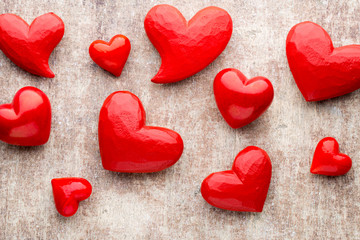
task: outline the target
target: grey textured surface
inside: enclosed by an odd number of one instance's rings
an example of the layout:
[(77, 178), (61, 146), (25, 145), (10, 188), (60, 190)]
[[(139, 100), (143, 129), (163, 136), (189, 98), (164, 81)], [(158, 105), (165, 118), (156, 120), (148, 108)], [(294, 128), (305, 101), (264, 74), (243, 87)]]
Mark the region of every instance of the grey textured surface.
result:
[[(53, 109), (51, 140), (45, 146), (32, 148), (15, 147), (0, 142), (0, 239), (360, 239), (360, 188), (359, 117), (360, 91), (338, 98), (317, 103), (306, 103), (296, 86), (287, 64), (284, 41), (292, 25), (305, 20), (311, 20), (323, 26), (330, 34), (336, 46), (360, 42), (359, 16), (360, 4), (357, 0), (322, 1), (298, 0), (211, 1), (177, 0), (160, 1), (108, 0), (85, 0), (81, 1), (63, 0), (1, 0), (0, 13), (16, 13), (29, 22), (41, 14), (52, 11), (62, 18), (66, 28), (64, 37), (50, 58), (50, 66), (57, 76), (53, 79), (44, 79), (28, 74), (17, 67), (1, 53), (0, 58), (0, 103), (10, 102), (16, 91), (27, 84), (38, 87), (49, 96)], [(176, 165), (162, 172), (151, 174), (117, 174), (102, 169), (97, 140), (97, 126), (100, 107), (107, 96), (116, 90), (130, 90), (141, 99), (147, 113), (147, 124), (172, 128), (183, 136), (185, 147), (184, 154)], [(179, 83), (163, 86), (150, 83), (160, 64), (160, 58), (146, 36), (143, 26), (144, 17), (151, 7), (161, 2), (176, 6), (188, 20), (199, 10), (212, 4), (226, 9), (233, 18), (234, 26), (233, 36), (224, 52), (209, 67), (192, 77)], [(213, 208), (204, 201), (199, 191), (202, 180), (211, 172), (229, 169), (237, 153), (248, 145), (255, 145), (267, 150), (273, 165), (273, 176), (263, 212), (259, 214), (229, 212)], [(237, 68), (250, 78), (259, 75), (269, 78), (274, 85), (275, 97), (271, 106), (261, 118), (242, 129), (234, 130), (227, 126), (216, 106), (211, 85), (216, 73), (227, 67)], [(114, 34), (123, 34), (129, 37), (133, 48), (120, 79), (113, 77), (93, 63), (88, 54), (88, 46), (95, 39), (109, 40)], [(333, 136), (339, 141), (341, 150), (353, 159), (353, 169), (345, 176), (333, 178), (310, 175), (309, 170), (314, 149), (318, 141), (325, 136)], [(50, 182), (53, 177), (85, 177), (93, 184), (93, 194), (89, 199), (81, 203), (77, 214), (67, 219), (60, 216), (55, 209)]]

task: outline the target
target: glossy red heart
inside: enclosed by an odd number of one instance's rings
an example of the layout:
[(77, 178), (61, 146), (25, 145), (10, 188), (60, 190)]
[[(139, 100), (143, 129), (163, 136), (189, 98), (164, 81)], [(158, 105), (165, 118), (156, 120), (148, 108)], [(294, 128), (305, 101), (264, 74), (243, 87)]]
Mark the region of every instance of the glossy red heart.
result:
[(204, 180), (201, 187), (201, 194), (206, 201), (213, 206), (223, 209), (235, 211), (256, 212), (261, 212), (266, 198), (271, 179), (272, 167), (270, 159), (265, 151), (255, 146), (249, 146), (241, 151), (236, 157), (231, 170), (213, 173), (206, 178)]
[(360, 45), (351, 45), (335, 48), (329, 35), (321, 26), (311, 22), (303, 22), (294, 26), (289, 32), (286, 43), (286, 49), (289, 66), (298, 87), (306, 101), (319, 101), (343, 95), (354, 91), (360, 87)]
[(314, 174), (318, 174), (330, 176), (337, 176), (346, 174), (350, 170), (352, 165), (352, 161), (350, 157), (344, 154), (339, 152), (339, 145), (336, 139), (330, 137), (326, 137), (319, 142), (316, 148), (313, 159), (311, 167), (310, 172)]
[(215, 98), (219, 110), (226, 121), (232, 128), (240, 128), (250, 123), (258, 118), (270, 105), (274, 96), (273, 86), (269, 80), (263, 77), (256, 77), (248, 80), (239, 70), (228, 68), (230, 69), (225, 69), (219, 72), (215, 78), (213, 86)]
[(58, 212), (65, 217), (69, 217), (73, 215), (77, 212), (78, 208), (79, 202), (89, 198), (92, 192), (92, 187), (90, 183), (86, 179), (80, 178), (76, 178), (70, 177), (72, 178), (60, 178), (52, 179), (51, 184), (52, 182), (53, 193), (55, 205)]
[(122, 35), (116, 35), (111, 39), (109, 43), (101, 40), (97, 40), (92, 43), (89, 48), (89, 52), (90, 56), (94, 62), (102, 68), (109, 72), (118, 77), (120, 76), (124, 66), (130, 53), (131, 45), (129, 40), (126, 36)]
[(48, 97), (40, 90), (34, 87), (24, 87), (17, 92), (11, 104), (6, 104), (0, 105), (0, 140), (13, 145), (30, 146), (35, 146), (45, 144), (49, 138), (51, 126), (51, 106)]
[(48, 13), (38, 17), (32, 22), (30, 26), (21, 18), (19, 16), (12, 14), (4, 14), (0, 15), (0, 48), (8, 58), (21, 68), (33, 74), (45, 77), (52, 78), (56, 75), (51, 70), (48, 63), (49, 58), (53, 50), (61, 40), (64, 34), (64, 24), (60, 17), (59, 17), (53, 13)]
[(216, 7), (207, 7), (198, 12), (188, 23), (181, 13), (175, 7), (168, 5), (157, 5), (150, 10), (146, 16), (144, 24), (146, 32), (150, 40), (159, 53), (162, 60), (161, 66), (157, 74), (151, 79), (155, 83), (168, 83), (180, 81), (195, 74), (203, 69), (218, 57), (227, 45), (231, 37), (232, 31), (232, 20), (229, 14), (223, 9)]
[(119, 172), (155, 172), (163, 170), (171, 166), (176, 163), (182, 154), (183, 148), (183, 141), (179, 134), (169, 129), (158, 127), (145, 126), (145, 111), (138, 97), (129, 92), (119, 91), (111, 94), (105, 101), (100, 111), (99, 124), (99, 144), (103, 167), (108, 170)]

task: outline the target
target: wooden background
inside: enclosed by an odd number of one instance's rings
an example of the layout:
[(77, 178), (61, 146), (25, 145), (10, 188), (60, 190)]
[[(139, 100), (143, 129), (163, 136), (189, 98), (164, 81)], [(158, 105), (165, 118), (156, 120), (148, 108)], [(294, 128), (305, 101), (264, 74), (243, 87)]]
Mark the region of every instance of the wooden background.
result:
[[(330, 34), (336, 46), (360, 43), (360, 3), (356, 0), (280, 0), (231, 1), (227, 0), (169, 0), (165, 1), (139, 0), (1, 0), (0, 13), (16, 13), (30, 23), (37, 16), (52, 11), (61, 17), (65, 24), (65, 36), (50, 58), (50, 66), (57, 76), (53, 79), (38, 78), (20, 69), (0, 53), (0, 103), (10, 103), (16, 91), (27, 85), (38, 87), (46, 93), (51, 100), (53, 111), (51, 139), (45, 146), (30, 148), (18, 147), (0, 143), (0, 239), (360, 239), (360, 132), (359, 125), (360, 91), (318, 103), (306, 103), (296, 86), (286, 61), (285, 40), (290, 27), (302, 21), (310, 20), (322, 25)], [(150, 174), (125, 174), (108, 172), (102, 168), (97, 141), (97, 128), (99, 111), (106, 97), (116, 90), (129, 90), (141, 99), (147, 113), (148, 124), (171, 128), (182, 135), (185, 147), (183, 155), (177, 164), (162, 172)], [(189, 79), (171, 85), (155, 85), (150, 80), (160, 65), (159, 55), (147, 38), (142, 23), (149, 8), (160, 3), (166, 3), (176, 6), (188, 20), (199, 10), (207, 6), (215, 5), (226, 9), (233, 18), (234, 26), (233, 36), (224, 52), (207, 68)], [(248, 145), (256, 145), (266, 150), (272, 159), (273, 175), (263, 213), (243, 213), (223, 211), (210, 206), (201, 197), (200, 186), (203, 179), (212, 172), (229, 169), (237, 153)], [(241, 129), (233, 130), (223, 120), (215, 104), (212, 85), (215, 74), (227, 67), (237, 68), (250, 78), (261, 75), (271, 79), (275, 90), (275, 98), (267, 112), (255, 122)], [(109, 40), (114, 34), (124, 34), (131, 40), (132, 48), (128, 61), (120, 78), (115, 78), (94, 64), (88, 54), (88, 47), (93, 40), (100, 39)], [(341, 150), (353, 159), (353, 167), (347, 175), (333, 178), (311, 175), (309, 170), (314, 150), (319, 140), (327, 136), (333, 136), (339, 141)], [(84, 177), (93, 184), (93, 193), (89, 199), (81, 203), (77, 214), (70, 218), (61, 217), (55, 209), (50, 181), (53, 177)]]

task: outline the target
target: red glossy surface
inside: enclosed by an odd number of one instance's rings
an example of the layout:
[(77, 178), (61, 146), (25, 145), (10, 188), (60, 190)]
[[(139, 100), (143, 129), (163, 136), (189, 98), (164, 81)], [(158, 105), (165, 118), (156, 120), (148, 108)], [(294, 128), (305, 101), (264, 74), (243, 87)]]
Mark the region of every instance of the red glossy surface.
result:
[(64, 34), (64, 23), (58, 16), (53, 13), (48, 13), (38, 17), (32, 22), (30, 26), (21, 18), (19, 16), (12, 14), (4, 14), (0, 15), (0, 48), (8, 58), (21, 68), (33, 74), (45, 77), (52, 78), (55, 76), (49, 67), (48, 60), (53, 50), (61, 40)]
[(51, 184), (52, 184), (54, 200), (57, 211), (62, 215), (66, 217), (70, 217), (76, 213), (78, 209), (79, 202), (89, 198), (92, 192), (92, 187), (90, 183), (86, 179), (80, 178), (55, 178), (57, 179), (52, 179)]
[(339, 152), (339, 144), (335, 139), (330, 137), (326, 137), (319, 142), (317, 146), (314, 154), (313, 161), (311, 167), (310, 172), (314, 174), (318, 174), (330, 176), (337, 176), (346, 174), (350, 170), (352, 165), (352, 161), (349, 156)]
[(158, 127), (145, 126), (145, 111), (138, 97), (129, 92), (119, 91), (112, 94), (106, 99), (100, 111), (99, 124), (99, 144), (103, 167), (108, 170), (119, 172), (155, 172), (163, 170), (175, 164), (181, 156), (183, 149), (183, 141), (179, 134), (169, 129)]
[(17, 92), (11, 104), (6, 104), (0, 105), (0, 140), (13, 145), (29, 146), (33, 146), (45, 144), (49, 138), (51, 126), (51, 106), (48, 97), (40, 90), (34, 87), (24, 87)]
[(161, 66), (157, 74), (151, 79), (155, 83), (168, 83), (180, 81), (193, 75), (200, 71), (216, 59), (225, 48), (231, 37), (232, 31), (232, 20), (229, 14), (223, 9), (216, 7), (208, 7), (201, 10), (188, 22), (183, 16), (175, 7), (168, 5), (157, 5), (150, 10), (146, 16), (144, 24), (147, 35), (152, 43), (158, 51), (162, 60)]
[(360, 45), (350, 45), (337, 48), (334, 48), (330, 37), (326, 31), (320, 26), (311, 22), (303, 22), (294, 26), (289, 32), (286, 43), (286, 49), (289, 65), (297, 85), (306, 101), (318, 101), (335, 97), (352, 92), (360, 87)]
[(131, 46), (129, 39), (123, 35), (116, 35), (109, 41), (111, 42), (106, 42), (101, 40), (97, 40), (92, 43), (89, 48), (89, 53), (93, 61), (102, 68), (116, 76), (119, 77), (128, 58), (130, 52)]
[(270, 159), (265, 151), (255, 146), (249, 146), (240, 152), (236, 157), (231, 170), (213, 173), (206, 178), (204, 180), (201, 187), (201, 193), (204, 199), (210, 204), (216, 207), (228, 210), (236, 211), (255, 212), (261, 212), (266, 198), (271, 179), (272, 167)]
[(233, 128), (240, 128), (250, 123), (259, 117), (270, 105), (274, 96), (273, 86), (269, 80), (263, 77), (256, 77), (248, 80), (239, 70), (228, 68), (230, 69), (225, 69), (219, 72), (215, 78), (213, 86), (216, 103), (222, 115), (228, 124)]

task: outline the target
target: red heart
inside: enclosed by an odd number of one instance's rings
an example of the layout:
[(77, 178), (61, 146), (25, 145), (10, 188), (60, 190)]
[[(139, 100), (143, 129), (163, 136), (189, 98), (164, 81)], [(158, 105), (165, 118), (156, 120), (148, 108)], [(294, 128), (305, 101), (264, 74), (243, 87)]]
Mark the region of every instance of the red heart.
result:
[(53, 50), (61, 40), (64, 34), (64, 23), (58, 16), (53, 13), (48, 13), (38, 17), (32, 22), (30, 26), (21, 18), (19, 16), (12, 14), (4, 14), (0, 15), (0, 48), (8, 58), (21, 68), (33, 74), (45, 77), (52, 78), (55, 76), (49, 67), (48, 60)]
[(146, 32), (150, 40), (160, 54), (162, 61), (161, 67), (156, 75), (152, 80), (155, 83), (168, 83), (180, 81), (193, 75), (200, 71), (216, 59), (225, 48), (231, 37), (232, 31), (232, 20), (229, 14), (223, 9), (216, 7), (208, 7), (201, 10), (188, 22), (183, 16), (175, 7), (168, 5), (157, 5), (150, 10), (146, 16), (144, 24)]
[(289, 32), (286, 43), (286, 48), (287, 56), (290, 68), (296, 83), (306, 101), (318, 101), (343, 95), (354, 91), (360, 87), (360, 45), (350, 45), (337, 48), (334, 48), (330, 37), (326, 31), (320, 26), (311, 22), (305, 22), (295, 25)]
[(236, 157), (231, 170), (213, 173), (206, 178), (204, 180), (201, 187), (201, 193), (204, 199), (210, 204), (216, 207), (228, 210), (236, 211), (257, 212), (261, 212), (266, 198), (271, 179), (272, 165), (269, 157), (265, 151), (255, 146), (249, 146), (240, 152)]
[(13, 145), (29, 146), (33, 146), (45, 144), (49, 138), (51, 126), (51, 106), (48, 97), (40, 90), (34, 87), (24, 87), (18, 91), (14, 97), (12, 104), (6, 104), (0, 105), (0, 140)]
[(109, 72), (118, 77), (120, 76), (124, 66), (130, 53), (131, 45), (129, 40), (126, 36), (122, 35), (116, 35), (111, 39), (109, 43), (101, 40), (97, 40), (92, 43), (89, 48), (89, 52), (90, 56), (94, 62), (102, 68)]
[(145, 111), (138, 97), (129, 92), (119, 91), (112, 94), (106, 99), (100, 111), (99, 124), (99, 144), (103, 167), (108, 170), (119, 172), (155, 172), (163, 170), (171, 166), (177, 162), (181, 155), (183, 150), (183, 142), (179, 134), (169, 129), (158, 127), (145, 126)]
[(273, 99), (274, 93), (273, 87), (270, 81), (263, 77), (256, 77), (249, 80), (238, 70), (229, 68), (230, 69), (225, 69), (219, 72), (215, 78), (213, 88), (214, 86), (214, 94), (217, 105), (222, 115), (228, 124), (233, 128), (240, 128), (250, 123), (259, 117), (270, 105)]
[(70, 217), (76, 213), (78, 209), (79, 202), (89, 198), (92, 192), (92, 187), (90, 183), (86, 179), (80, 178), (58, 178), (56, 179), (52, 179), (51, 184), (52, 182), (53, 193), (55, 205), (58, 212), (62, 215), (66, 217)]
[(337, 176), (346, 174), (350, 170), (352, 165), (352, 161), (350, 157), (346, 155), (339, 152), (339, 144), (335, 139), (330, 137), (326, 137), (319, 142), (317, 146), (314, 154), (313, 161), (311, 167), (310, 172), (314, 174), (318, 174), (330, 176)]

